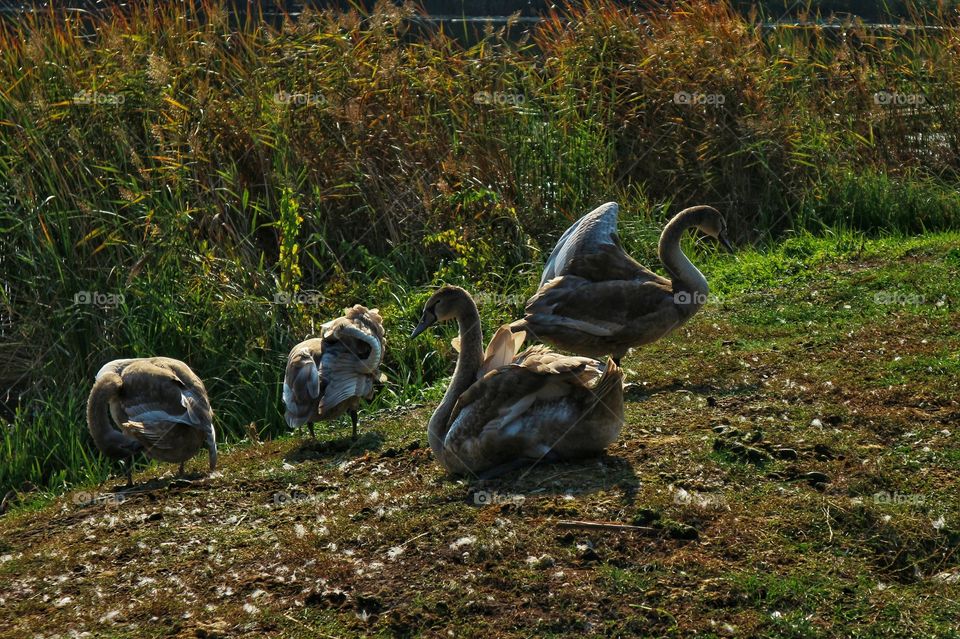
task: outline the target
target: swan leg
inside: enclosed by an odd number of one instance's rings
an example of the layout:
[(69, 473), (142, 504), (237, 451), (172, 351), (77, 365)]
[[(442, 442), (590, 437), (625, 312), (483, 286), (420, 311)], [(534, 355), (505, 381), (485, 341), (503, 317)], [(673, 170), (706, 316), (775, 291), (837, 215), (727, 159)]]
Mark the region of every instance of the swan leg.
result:
[(215, 436), (212, 430), (207, 436), (206, 444), (208, 449), (209, 470), (212, 474), (216, 468), (218, 456), (216, 445)]
[(178, 477), (182, 477), (184, 475), (185, 471), (185, 461), (180, 463), (178, 474)]
[(308, 422), (308, 428), (312, 439), (316, 439), (314, 422), (310, 421), (312, 422)]
[(133, 458), (124, 461), (125, 472), (127, 480), (126, 488), (132, 488), (134, 484), (133, 483), (132, 473), (133, 467)]
[(352, 425), (352, 439), (356, 440), (358, 436), (358, 414), (357, 410), (351, 410), (350, 414)]

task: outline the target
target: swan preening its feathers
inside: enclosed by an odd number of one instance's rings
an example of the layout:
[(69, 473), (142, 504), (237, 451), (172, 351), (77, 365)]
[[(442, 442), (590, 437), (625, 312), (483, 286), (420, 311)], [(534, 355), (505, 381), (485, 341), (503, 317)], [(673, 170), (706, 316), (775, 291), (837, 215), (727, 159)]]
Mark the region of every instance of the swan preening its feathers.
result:
[(384, 354), (385, 332), (378, 310), (356, 305), (345, 310), (345, 315), (323, 325), (321, 337), (307, 340), (295, 346), (288, 357), (283, 388), (283, 398), (286, 409), (285, 418), (291, 428), (307, 424), (314, 436), (313, 422), (334, 419), (349, 412), (353, 426), (353, 438), (357, 437), (359, 399), (372, 399), (375, 382), (382, 381), (379, 369)]
[(705, 303), (709, 290), (706, 279), (680, 250), (680, 239), (687, 229), (696, 228), (716, 239), (728, 250), (733, 250), (726, 236), (726, 224), (720, 213), (708, 206), (696, 206), (681, 211), (664, 228), (659, 243), (659, 256), (671, 279), (666, 279), (645, 268), (624, 251), (617, 234), (618, 206), (612, 202), (603, 205), (581, 218), (562, 235), (546, 264), (538, 292), (527, 301), (524, 319), (511, 323), (511, 329), (561, 349), (591, 357), (612, 356), (618, 363), (630, 348), (656, 341), (687, 321)]
[[(215, 470), (217, 461), (216, 435), (212, 422), (213, 414), (203, 383), (184, 362), (170, 358), (154, 357), (114, 360), (103, 366), (97, 374), (87, 405), (88, 428), (98, 448), (109, 457), (126, 460), (128, 485), (132, 485), (132, 457), (141, 452), (153, 459), (180, 464), (180, 475), (184, 469), (184, 463), (205, 446), (208, 450), (210, 471)], [(111, 425), (110, 416), (117, 427)]]
[(460, 287), (444, 286), (427, 301), (419, 324), (411, 336), (416, 337), (434, 323), (456, 319), (459, 325), (459, 353), (453, 378), (440, 405), (433, 414), (428, 427), (429, 442), (435, 456), (446, 469), (455, 474), (482, 474), (492, 477), (520, 464), (546, 460), (573, 459), (599, 453), (618, 437), (623, 421), (622, 371), (613, 361), (603, 363), (584, 357), (562, 355), (536, 345), (516, 356), (523, 335), (512, 335), (509, 326), (501, 327), (484, 353), (478, 310), (470, 295)]

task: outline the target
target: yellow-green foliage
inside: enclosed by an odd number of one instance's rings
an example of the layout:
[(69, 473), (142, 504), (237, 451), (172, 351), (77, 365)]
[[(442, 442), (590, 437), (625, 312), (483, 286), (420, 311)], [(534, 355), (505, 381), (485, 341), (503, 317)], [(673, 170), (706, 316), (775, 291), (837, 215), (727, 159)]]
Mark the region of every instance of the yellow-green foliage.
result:
[[(941, 30), (875, 34), (854, 23), (838, 38), (820, 30), (783, 29), (768, 35), (723, 3), (694, 0), (634, 13), (606, 0), (595, 0), (548, 15), (518, 41), (493, 28), (471, 45), (444, 34), (414, 32), (412, 8), (383, 3), (372, 13), (312, 11), (274, 26), (262, 20), (232, 20), (223, 2), (211, 0), (181, 3), (135, 3), (96, 14), (36, 12), (0, 27), (0, 380), (6, 417), (25, 429), (38, 419), (68, 424), (62, 448), (83, 451), (82, 403), (92, 373), (111, 357), (161, 354), (186, 359), (210, 384), (228, 438), (256, 420), (267, 430), (280, 430), (278, 373), (288, 348), (348, 305), (359, 302), (383, 308), (391, 338), (387, 358), (390, 402), (411, 399), (448, 369), (426, 341), (410, 345), (402, 336), (418, 316), (428, 286), (451, 280), (502, 302), (481, 307), (487, 326), (514, 318), (554, 240), (569, 222), (605, 200), (621, 202), (623, 241), (638, 256), (653, 257), (656, 228), (681, 205), (709, 202), (723, 211), (738, 242), (767, 238), (800, 225), (907, 231), (956, 226), (957, 93), (960, 82), (960, 29), (940, 18)], [(57, 458), (28, 475), (46, 482), (83, 455)], [(83, 291), (112, 296), (106, 305), (74, 303)], [(923, 97), (923, 104), (877, 99), (878, 94)], [(69, 395), (68, 410), (42, 402)], [(692, 105), (676, 99), (677, 93), (696, 96)]]

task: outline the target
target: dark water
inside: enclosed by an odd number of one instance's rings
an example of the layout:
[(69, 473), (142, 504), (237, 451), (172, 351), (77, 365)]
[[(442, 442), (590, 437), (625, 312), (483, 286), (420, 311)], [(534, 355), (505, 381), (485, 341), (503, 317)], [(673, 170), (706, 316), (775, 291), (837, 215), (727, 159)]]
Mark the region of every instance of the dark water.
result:
[[(733, 5), (746, 16), (753, 11), (759, 21), (769, 26), (794, 23), (803, 16), (825, 16), (828, 22), (842, 22), (853, 17), (878, 28), (903, 22), (912, 23), (917, 20), (908, 8), (908, 0), (888, 0), (881, 2), (865, 0), (732, 0)], [(536, 22), (538, 18), (553, 9), (582, 4), (582, 0), (420, 0), (416, 4), (421, 7), (427, 20), (452, 24), (503, 23), (510, 16), (516, 14), (522, 23)], [(377, 0), (227, 0), (237, 15), (255, 14), (269, 18), (300, 14), (306, 7), (349, 9), (354, 5), (370, 11)], [(129, 6), (132, 2), (109, 0), (92, 0), (22, 1), (0, 0), (0, 15), (15, 16), (24, 12), (49, 11), (52, 4), (55, 11), (95, 14), (107, 8)], [(658, 4), (657, 0), (614, 0), (625, 8), (650, 9)], [(945, 12), (960, 7), (960, 0), (941, 0)], [(178, 3), (155, 0), (155, 5)], [(666, 6), (672, 3), (664, 1), (659, 3)], [(402, 4), (401, 0), (394, 0), (396, 4)]]
[[(417, 4), (423, 12), (409, 20), (410, 29), (404, 38), (415, 40), (441, 30), (467, 46), (480, 41), (491, 27), (501, 30), (507, 39), (520, 40), (548, 13), (558, 7), (576, 4), (576, 0), (421, 0)], [(824, 15), (830, 15), (829, 20), (793, 20), (797, 6), (804, 3), (791, 2), (785, 9), (775, 0), (767, 0), (753, 18), (765, 34), (784, 29), (822, 29), (829, 40), (841, 41), (858, 35), (848, 33), (851, 17), (855, 15), (864, 32), (894, 37), (919, 30), (935, 33), (943, 27), (913, 23), (908, 19), (899, 19), (895, 2), (886, 4), (892, 9), (887, 13), (879, 13), (875, 3), (868, 3), (873, 9), (855, 14), (847, 10), (860, 6), (856, 1), (807, 0)], [(366, 11), (372, 10), (377, 0), (224, 0), (232, 9), (230, 23), (238, 28), (252, 18), (278, 27), (287, 18), (295, 19), (307, 9), (338, 9), (344, 11), (358, 7)], [(97, 16), (108, 10), (144, 4), (146, 0), (123, 1), (99, 0), (59, 0), (52, 3), (54, 12), (86, 18), (85, 38), (95, 39)], [(0, 21), (15, 21), (26, 13), (51, 11), (51, 3), (0, 0)], [(182, 5), (186, 14), (193, 13), (198, 20), (203, 20), (202, 12), (193, 12), (190, 1), (176, 0), (169, 2), (154, 0), (154, 6)], [(624, 9), (639, 8), (649, 12), (656, 0), (619, 0)], [(734, 4), (746, 15), (755, 3), (734, 0)], [(946, 3), (960, 5), (960, 0), (940, 0)], [(398, 5), (403, 0), (393, 0)]]

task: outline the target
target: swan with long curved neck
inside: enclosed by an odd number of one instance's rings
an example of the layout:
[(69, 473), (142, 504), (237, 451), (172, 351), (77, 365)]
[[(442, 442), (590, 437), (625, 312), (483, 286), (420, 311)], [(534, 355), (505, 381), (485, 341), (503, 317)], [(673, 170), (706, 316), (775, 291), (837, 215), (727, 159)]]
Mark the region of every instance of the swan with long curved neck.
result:
[(359, 420), (358, 412), (360, 400), (373, 398), (375, 382), (383, 381), (379, 370), (383, 357), (385, 345), (385, 333), (378, 309), (368, 309), (360, 304), (344, 310), (345, 315), (322, 325), (322, 337), (306, 340), (294, 346), (289, 355), (283, 385), (283, 398), (285, 406), (285, 419), (291, 428), (307, 424), (312, 437), (315, 437), (314, 422), (336, 419), (349, 412), (353, 427), (352, 435), (356, 440)]
[(87, 404), (88, 429), (98, 449), (109, 457), (126, 461), (128, 486), (132, 485), (132, 459), (140, 452), (153, 459), (180, 464), (179, 475), (183, 475), (185, 462), (196, 454), (202, 446), (208, 448), (210, 472), (215, 471), (217, 460), (216, 434), (212, 423), (213, 415), (203, 383), (183, 361), (162, 357), (114, 360), (104, 365), (97, 374)]
[(511, 329), (564, 350), (591, 357), (611, 355), (617, 364), (630, 348), (650, 343), (667, 335), (692, 317), (706, 301), (709, 293), (708, 281), (681, 250), (680, 241), (685, 231), (695, 228), (716, 239), (729, 251), (733, 249), (726, 237), (726, 224), (721, 214), (710, 206), (698, 206), (685, 209), (672, 218), (662, 231), (658, 247), (659, 257), (671, 279), (661, 277), (641, 265), (623, 250), (617, 231), (618, 205), (611, 202), (599, 207), (576, 222), (561, 237), (546, 264), (539, 289), (527, 302), (524, 319), (511, 323)]
[(453, 377), (441, 402), (429, 421), (428, 438), (435, 457), (451, 473), (496, 476), (519, 466), (543, 460), (556, 461), (598, 454), (618, 436), (623, 423), (623, 399), (622, 372), (611, 360), (605, 365), (593, 359), (558, 354), (536, 345), (516, 356), (516, 351), (523, 339), (523, 335), (512, 335), (509, 326), (501, 327), (484, 353), (480, 320), (476, 305), (466, 291), (458, 287), (443, 286), (426, 302), (420, 322), (410, 337), (415, 337), (435, 323), (455, 319), (459, 327), (459, 353)]

